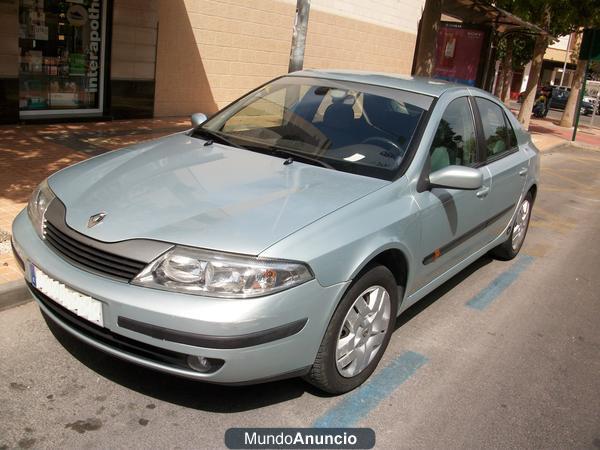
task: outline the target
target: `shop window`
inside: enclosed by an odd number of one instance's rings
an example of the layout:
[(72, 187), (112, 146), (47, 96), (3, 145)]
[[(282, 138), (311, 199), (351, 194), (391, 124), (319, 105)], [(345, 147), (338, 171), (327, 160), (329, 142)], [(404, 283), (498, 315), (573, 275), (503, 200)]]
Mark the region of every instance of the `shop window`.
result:
[(104, 0), (72, 0), (68, 1), (48, 0), (20, 0), (19, 15), (19, 37), (20, 55), (19, 78), (19, 103), (21, 115), (33, 115), (37, 113), (68, 112), (101, 112), (102, 102), (102, 82), (104, 42)]

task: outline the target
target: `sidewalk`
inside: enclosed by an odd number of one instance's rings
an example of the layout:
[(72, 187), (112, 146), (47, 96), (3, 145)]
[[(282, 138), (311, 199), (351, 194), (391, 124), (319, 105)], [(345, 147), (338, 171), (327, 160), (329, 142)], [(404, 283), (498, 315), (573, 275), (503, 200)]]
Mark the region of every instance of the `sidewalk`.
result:
[[(530, 121), (529, 131), (535, 144), (540, 150), (545, 151), (556, 146), (571, 142), (573, 132), (573, 128), (560, 127), (557, 120), (546, 118), (540, 119), (532, 117)], [(596, 117), (596, 122), (599, 126), (597, 127), (591, 127), (580, 124), (577, 131), (576, 140), (574, 144), (583, 147), (595, 148), (600, 150), (600, 118)], [(519, 113), (518, 109), (510, 108), (515, 115)]]
[[(64, 167), (98, 154), (132, 144), (189, 128), (189, 120), (186, 116), (177, 118), (45, 125), (0, 126), (0, 165), (1, 169), (0, 186), (0, 284), (21, 280), (21, 274), (13, 259), (10, 247), (10, 239), (11, 223), (19, 211), (25, 207), (31, 193), (37, 184), (54, 172)], [(540, 150), (545, 151), (570, 142), (572, 129), (560, 128), (549, 119), (531, 119), (530, 130), (533, 140)], [(577, 143), (600, 149), (600, 130), (581, 126), (577, 136)]]

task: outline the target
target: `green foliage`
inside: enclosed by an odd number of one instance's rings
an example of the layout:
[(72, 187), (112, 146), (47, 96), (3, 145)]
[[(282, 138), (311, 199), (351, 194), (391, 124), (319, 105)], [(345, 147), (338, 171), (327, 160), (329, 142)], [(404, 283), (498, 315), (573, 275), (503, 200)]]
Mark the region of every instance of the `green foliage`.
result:
[(555, 37), (562, 36), (577, 31), (581, 28), (595, 27), (600, 26), (600, 2), (597, 0), (502, 0), (496, 4), (502, 8), (505, 3), (507, 7), (512, 13), (528, 21), (537, 25)]
[[(582, 28), (600, 27), (600, 0), (499, 0), (494, 3), (499, 7), (521, 18), (538, 26), (550, 34), (551, 39), (578, 31)], [(532, 59), (535, 41), (532, 37), (522, 34), (509, 36), (499, 42), (499, 52), (498, 57), (502, 59), (509, 39), (513, 47), (513, 68), (522, 67)]]
[(535, 40), (532, 36), (523, 34), (511, 34), (501, 39), (498, 44), (497, 51), (497, 55), (498, 59), (502, 59), (504, 56), (508, 45), (512, 45), (512, 66), (513, 70), (518, 70), (528, 63), (532, 58)]

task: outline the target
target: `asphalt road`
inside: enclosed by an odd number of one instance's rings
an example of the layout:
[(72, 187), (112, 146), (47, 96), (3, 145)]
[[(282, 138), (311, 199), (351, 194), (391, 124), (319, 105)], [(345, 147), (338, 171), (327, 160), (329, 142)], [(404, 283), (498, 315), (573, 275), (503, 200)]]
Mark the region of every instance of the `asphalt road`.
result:
[(600, 168), (600, 153), (567, 148), (543, 155), (543, 183), (534, 208), (530, 232), (520, 257), (512, 263), (481, 259), (403, 315), (382, 362), (366, 386), (342, 397), (325, 397), (300, 380), (290, 380), (250, 387), (224, 387), (195, 383), (151, 372), (109, 357), (79, 343), (60, 332), (51, 333), (34, 302), (0, 313), (0, 448), (221, 448), (226, 428), (252, 426), (302, 427), (333, 424), (372, 427), (377, 435), (377, 448), (600, 448)]

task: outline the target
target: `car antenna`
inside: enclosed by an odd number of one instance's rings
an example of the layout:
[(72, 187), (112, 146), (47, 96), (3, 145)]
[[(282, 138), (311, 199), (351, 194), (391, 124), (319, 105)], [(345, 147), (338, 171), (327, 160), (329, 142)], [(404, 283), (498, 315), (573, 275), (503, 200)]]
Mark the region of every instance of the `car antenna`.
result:
[(293, 163), (294, 161), (292, 157), (290, 157), (286, 159), (283, 163), (284, 165), (288, 165)]
[(209, 146), (213, 145), (214, 141), (210, 139), (208, 140), (204, 143), (204, 146)]

